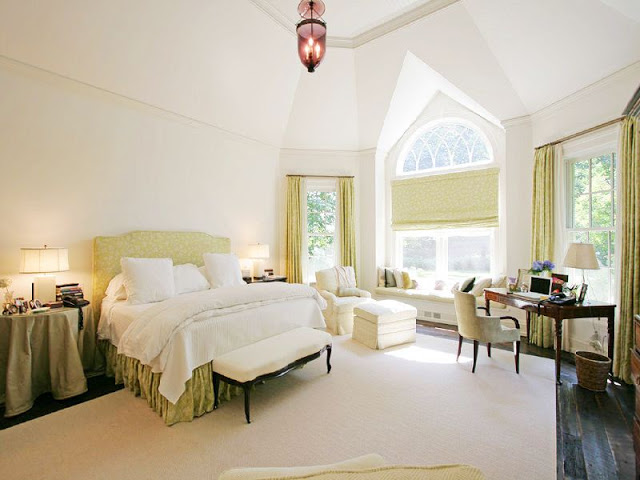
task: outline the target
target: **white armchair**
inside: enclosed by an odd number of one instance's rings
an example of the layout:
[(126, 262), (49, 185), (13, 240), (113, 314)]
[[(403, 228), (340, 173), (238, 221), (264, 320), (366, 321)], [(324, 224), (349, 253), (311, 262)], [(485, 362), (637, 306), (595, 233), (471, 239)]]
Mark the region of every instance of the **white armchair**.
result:
[(371, 301), (371, 293), (357, 288), (353, 267), (346, 267), (336, 267), (316, 272), (316, 287), (321, 295), (327, 302), (327, 307), (323, 313), (328, 330), (336, 335), (350, 334), (353, 329), (354, 316), (353, 311), (354, 307), (362, 303)]

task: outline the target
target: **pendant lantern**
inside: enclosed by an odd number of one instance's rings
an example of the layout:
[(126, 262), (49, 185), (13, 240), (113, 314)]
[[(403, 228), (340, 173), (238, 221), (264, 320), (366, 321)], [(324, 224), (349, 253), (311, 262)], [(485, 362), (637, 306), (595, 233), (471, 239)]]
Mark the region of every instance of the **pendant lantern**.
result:
[(296, 31), (298, 39), (298, 52), (300, 60), (310, 73), (314, 72), (323, 59), (326, 51), (326, 24), (321, 17), (325, 10), (325, 3), (321, 0), (302, 0), (298, 6), (298, 12), (303, 19), (296, 25)]

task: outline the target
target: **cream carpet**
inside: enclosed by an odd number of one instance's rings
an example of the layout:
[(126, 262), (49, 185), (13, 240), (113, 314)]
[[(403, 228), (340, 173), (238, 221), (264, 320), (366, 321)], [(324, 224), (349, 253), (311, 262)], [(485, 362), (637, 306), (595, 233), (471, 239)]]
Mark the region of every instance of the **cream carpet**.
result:
[(333, 371), (326, 376), (324, 356), (301, 369), (257, 387), (252, 396), (252, 424), (245, 423), (241, 396), (222, 404), (220, 409), (191, 422), (168, 427), (147, 406), (145, 401), (124, 390), (0, 431), (0, 479), (215, 479), (222, 470), (240, 466), (286, 466), (330, 463), (368, 453), (379, 453), (392, 463), (421, 464), (465, 463), (477, 466), (491, 479), (553, 479), (556, 475), (556, 428), (554, 370), (552, 360), (522, 355), (520, 376), (515, 374), (512, 353), (495, 349), (491, 360), (481, 348), (476, 375), (471, 374), (472, 345), (464, 345), (460, 364), (455, 364), (456, 341), (420, 335), (417, 344), (375, 352), (345, 337), (334, 337)]

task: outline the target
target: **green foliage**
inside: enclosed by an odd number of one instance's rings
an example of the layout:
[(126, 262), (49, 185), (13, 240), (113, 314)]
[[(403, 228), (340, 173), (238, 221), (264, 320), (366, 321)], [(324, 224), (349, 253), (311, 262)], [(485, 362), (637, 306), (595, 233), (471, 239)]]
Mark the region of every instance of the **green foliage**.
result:
[(308, 253), (310, 257), (327, 256), (333, 256), (334, 246), (334, 240), (336, 217), (336, 192), (331, 192), (309, 191), (307, 194), (307, 218), (308, 240)]

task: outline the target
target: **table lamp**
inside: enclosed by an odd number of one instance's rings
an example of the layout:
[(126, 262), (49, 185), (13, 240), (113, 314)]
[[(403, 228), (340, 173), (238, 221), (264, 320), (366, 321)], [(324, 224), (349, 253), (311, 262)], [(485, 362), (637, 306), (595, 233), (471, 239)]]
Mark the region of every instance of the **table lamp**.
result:
[(267, 244), (249, 244), (249, 257), (254, 260), (255, 260), (254, 264), (255, 276), (259, 278), (264, 277), (264, 260), (270, 258), (269, 245)]
[(585, 282), (584, 269), (591, 269), (596, 270), (600, 268), (595, 252), (594, 245), (589, 243), (570, 243), (569, 247), (565, 256), (563, 264), (566, 267), (582, 269), (582, 281), (583, 285)]
[(32, 295), (33, 299), (39, 299), (42, 303), (56, 301), (56, 281), (55, 276), (47, 274), (69, 270), (68, 253), (68, 249), (64, 248), (50, 248), (45, 245), (43, 248), (21, 248), (21, 256), (20, 273), (28, 274), (26, 273), (39, 274), (34, 277)]

